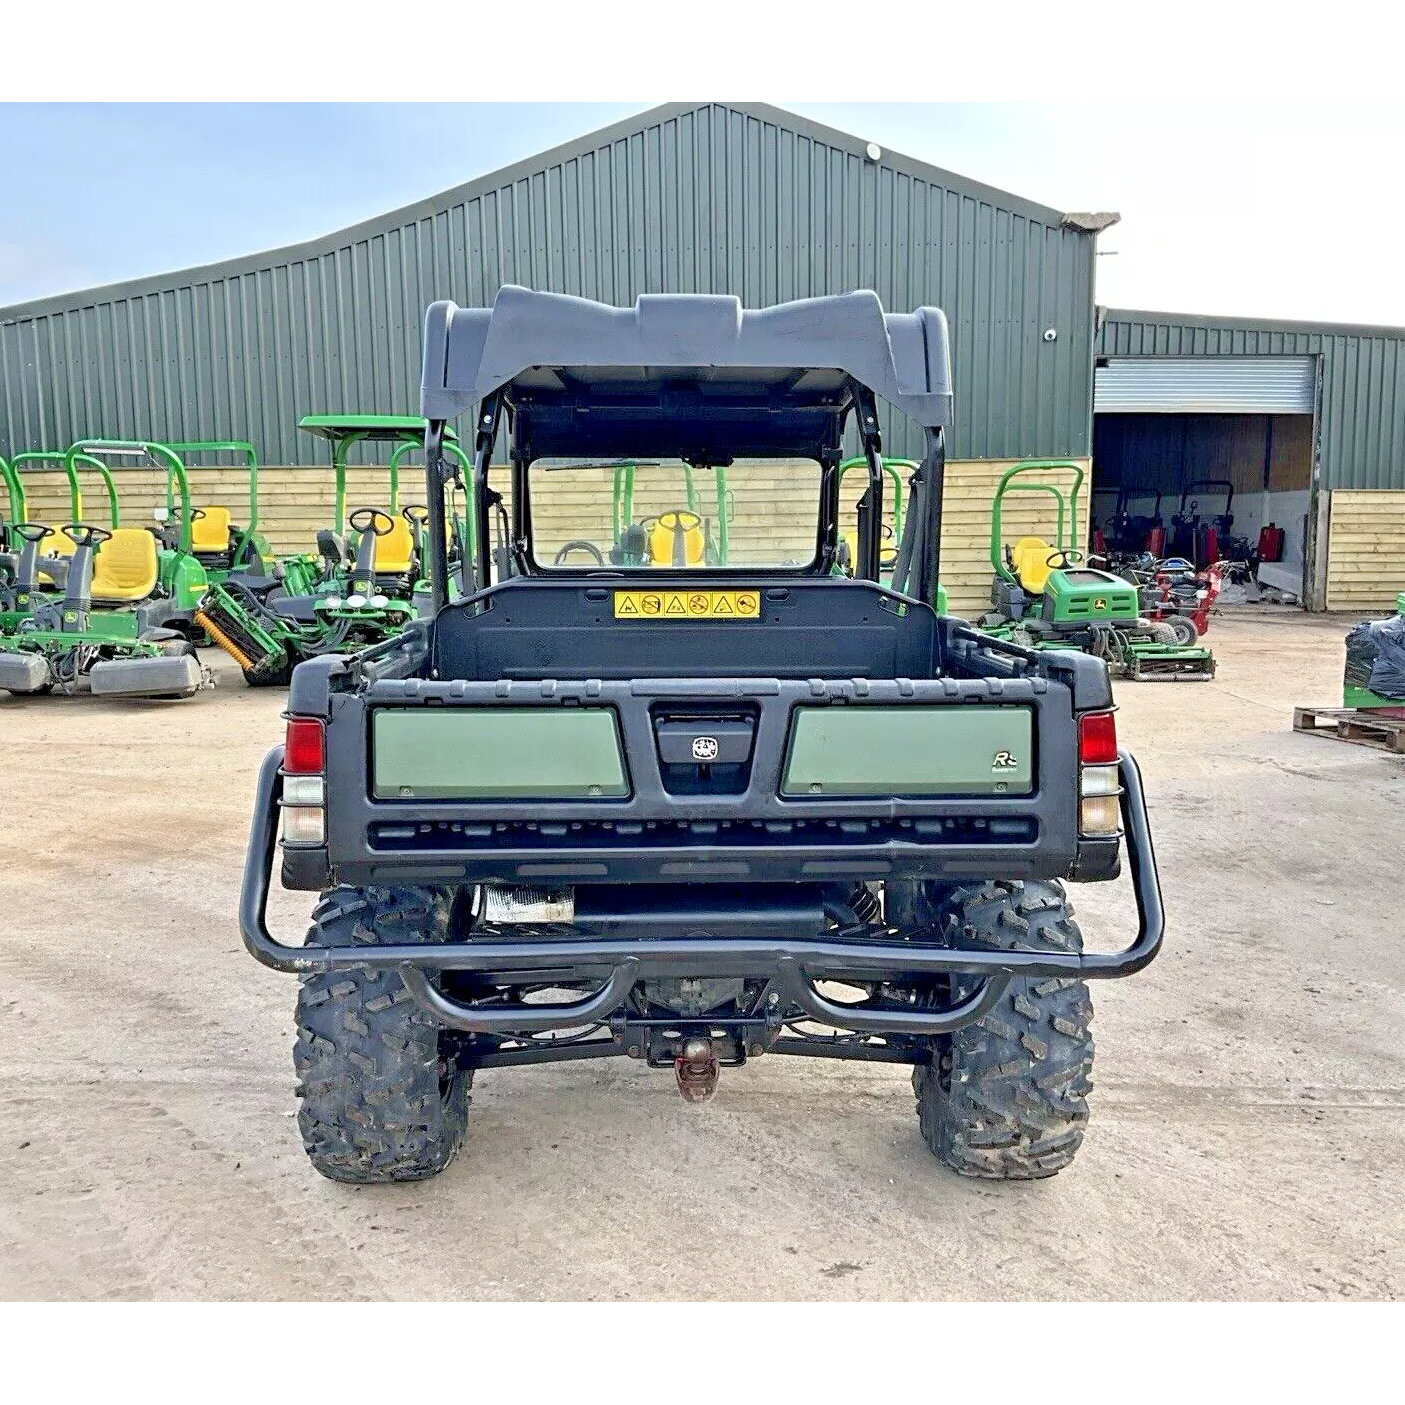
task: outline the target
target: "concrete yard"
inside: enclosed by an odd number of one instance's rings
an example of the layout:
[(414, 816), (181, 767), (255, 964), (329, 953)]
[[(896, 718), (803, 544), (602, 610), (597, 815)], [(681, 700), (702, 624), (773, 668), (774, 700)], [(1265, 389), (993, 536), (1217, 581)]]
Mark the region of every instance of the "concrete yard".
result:
[[(1294, 704), (1339, 704), (1345, 620), (1283, 614), (1217, 618), (1209, 638), (1221, 663), (1212, 685), (1122, 685), (1120, 733), (1143, 763), (1170, 922), (1164, 954), (1142, 975), (1093, 987), (1098, 1048), (1091, 1128), (1077, 1163), (1052, 1181), (1013, 1186), (964, 1181), (942, 1169), (921, 1143), (906, 1069), (771, 1058), (727, 1072), (711, 1105), (684, 1105), (669, 1076), (615, 1060), (480, 1074), (464, 1152), (438, 1181), (387, 1188), (341, 1188), (314, 1174), (297, 1141), (291, 1056), (294, 979), (265, 971), (241, 950), (234, 915), (254, 770), (280, 732), (281, 692), (250, 692), (219, 654), (220, 688), (180, 704), (106, 704), (90, 698), (0, 699), (6, 778), (0, 797), (7, 856), (0, 870), (0, 1298), (1392, 1298), (1405, 1296), (1405, 939), (1397, 884), (1405, 842), (1405, 758), (1291, 731)], [(1089, 945), (1121, 945), (1134, 919), (1126, 883), (1074, 892)], [(271, 920), (285, 936), (303, 925), (311, 902), (278, 892)]]

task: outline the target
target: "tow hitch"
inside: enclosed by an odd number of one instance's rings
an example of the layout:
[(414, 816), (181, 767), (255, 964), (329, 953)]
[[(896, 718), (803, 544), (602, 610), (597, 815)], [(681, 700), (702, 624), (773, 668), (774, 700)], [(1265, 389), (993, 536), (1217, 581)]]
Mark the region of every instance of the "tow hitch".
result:
[(674, 1061), (675, 1076), (680, 1094), (687, 1102), (701, 1103), (710, 1100), (715, 1093), (720, 1073), (719, 1055), (711, 1038), (692, 1036), (685, 1040)]

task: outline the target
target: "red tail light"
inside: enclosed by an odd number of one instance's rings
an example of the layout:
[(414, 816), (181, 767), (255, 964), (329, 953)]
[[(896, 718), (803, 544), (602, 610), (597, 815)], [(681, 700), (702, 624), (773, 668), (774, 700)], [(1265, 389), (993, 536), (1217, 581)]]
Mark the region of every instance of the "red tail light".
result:
[(320, 720), (301, 718), (289, 718), (286, 727), (283, 769), (287, 773), (299, 774), (320, 773), (324, 770), (324, 735), (323, 724)]
[(1118, 752), (1114, 713), (1109, 712), (1085, 713), (1079, 719), (1079, 761), (1081, 765), (1113, 764), (1118, 761)]

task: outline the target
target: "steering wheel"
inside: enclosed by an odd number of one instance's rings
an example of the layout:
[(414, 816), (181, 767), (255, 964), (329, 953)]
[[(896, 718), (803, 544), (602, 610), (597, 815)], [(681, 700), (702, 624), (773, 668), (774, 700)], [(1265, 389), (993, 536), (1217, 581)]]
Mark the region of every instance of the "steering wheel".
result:
[(44, 524), (36, 523), (14, 523), (13, 528), (25, 541), (37, 543), (43, 541), (46, 537), (57, 534), (54, 529)]
[(428, 519), (428, 511), (425, 505), (412, 504), (401, 508), (401, 515), (413, 529), (425, 525)]
[(1046, 565), (1054, 569), (1064, 569), (1073, 564), (1084, 562), (1086, 558), (1083, 551), (1075, 549), (1069, 550), (1057, 550), (1050, 552), (1045, 561)]
[(658, 525), (670, 531), (674, 531), (681, 527), (686, 532), (702, 526), (702, 519), (700, 515), (690, 510), (684, 509), (678, 509), (664, 512), (654, 519)]
[(205, 518), (207, 514), (205, 509), (196, 507), (191, 507), (188, 512), (189, 520), (193, 522)]
[(70, 523), (64, 525), (61, 530), (78, 547), (88, 547), (110, 539), (113, 535), (111, 531), (83, 523)]
[(387, 536), (394, 528), (394, 519), (381, 509), (368, 507), (355, 510), (349, 516), (348, 520), (351, 527), (359, 532), (369, 531), (376, 537)]
[(597, 565), (604, 566), (605, 562), (602, 552), (594, 543), (581, 539), (574, 539), (566, 542), (558, 551), (553, 560), (554, 565), (562, 565), (567, 556), (574, 551), (583, 551), (589, 553)]

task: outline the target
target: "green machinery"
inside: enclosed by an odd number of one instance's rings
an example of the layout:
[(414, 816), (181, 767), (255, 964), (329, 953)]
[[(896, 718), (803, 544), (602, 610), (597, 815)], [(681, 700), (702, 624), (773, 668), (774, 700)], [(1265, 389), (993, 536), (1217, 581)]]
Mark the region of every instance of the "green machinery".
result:
[[(555, 553), (553, 565), (565, 565), (572, 556), (585, 555), (597, 565), (652, 566), (683, 568), (726, 565), (728, 557), (728, 526), (734, 510), (727, 485), (725, 466), (712, 467), (716, 519), (705, 515), (695, 476), (700, 466), (682, 463), (686, 507), (670, 509), (643, 520), (635, 520), (636, 471), (660, 467), (660, 462), (622, 459), (598, 462), (574, 460), (542, 461), (541, 470), (550, 473), (611, 470), (611, 546), (606, 550), (585, 537), (567, 539)], [(493, 550), (500, 578), (513, 573), (507, 542), (506, 514), (500, 512), (498, 538)]]
[[(258, 531), (258, 458), (253, 446), (245, 441), (208, 441), (170, 443), (166, 447), (183, 460), (188, 475), (200, 467), (217, 467), (222, 465), (196, 464), (192, 459), (216, 455), (233, 458), (246, 470), (248, 502), (247, 519), (242, 525), (234, 522), (230, 509), (222, 505), (191, 506), (191, 551), (204, 568), (209, 582), (221, 581), (236, 570), (260, 574), (273, 562), (269, 543)], [(175, 475), (173, 470), (166, 477), (166, 521), (177, 521), (176, 501), (177, 487)]]
[[(992, 502), (990, 552), (993, 570), (992, 611), (983, 617), (980, 627), (988, 633), (1033, 648), (1075, 648), (1103, 658), (1115, 674), (1137, 681), (1211, 679), (1214, 673), (1214, 659), (1208, 649), (1178, 645), (1170, 626), (1141, 617), (1137, 589), (1121, 577), (1085, 565), (1085, 553), (1078, 547), (1077, 498), (1084, 476), (1081, 466), (1069, 460), (1025, 460), (1003, 473)], [(1006, 498), (1016, 492), (1052, 500), (1055, 508), (1054, 540), (1025, 534), (1006, 544), (1001, 517)]]
[[(4, 610), (7, 596), (14, 586), (22, 539), (15, 531), (15, 527), (26, 520), (25, 498), (18, 476), (8, 459), (0, 454), (0, 485), (5, 489), (5, 510), (0, 516), (0, 613)], [(6, 626), (0, 619), (0, 630)]]
[[(424, 421), (410, 416), (329, 414), (304, 416), (299, 428), (329, 440), (335, 484), (332, 526), (317, 532), (316, 552), (283, 559), (269, 575), (237, 570), (209, 586), (195, 618), (219, 647), (234, 657), (251, 686), (285, 685), (298, 660), (320, 654), (354, 652), (393, 636), (415, 617), (426, 587), (422, 579), (424, 509), (399, 504), (399, 468), (405, 456), (423, 446)], [(347, 512), (347, 458), (353, 445), (364, 442), (391, 444), (388, 507), (363, 507)], [(452, 524), (460, 561), (473, 555), (473, 539), (463, 517), (455, 517)], [(455, 440), (444, 447), (461, 465), (467, 464)]]
[[(712, 519), (701, 514), (694, 465), (685, 462), (682, 466), (686, 507), (664, 511), (655, 517), (636, 522), (634, 512), (635, 475), (638, 467), (654, 466), (628, 461), (605, 466), (613, 468), (612, 503), (612, 527), (614, 542), (610, 555), (612, 565), (702, 566), (713, 567), (727, 565), (729, 553), (729, 524), (734, 511), (728, 488), (725, 465), (710, 467), (715, 495), (716, 533), (712, 529)], [(590, 546), (586, 543), (567, 543), (557, 554), (558, 565), (573, 546)]]
[[(8, 549), (0, 560), (0, 634), (7, 632), (28, 616), (34, 603), (61, 595), (75, 547), (71, 537), (53, 525), (34, 523), (45, 528), (41, 533), (23, 533), (18, 529), (29, 522), (29, 501), (23, 480), (28, 472), (62, 471), (68, 487), (68, 516), (60, 520), (79, 525), (85, 517), (79, 469), (94, 471), (101, 480), (107, 500), (107, 518), (113, 530), (121, 524), (117, 490), (110, 469), (98, 458), (81, 452), (70, 456), (63, 451), (23, 451), (6, 466), (5, 479), (12, 513), (7, 531)], [(35, 541), (34, 569), (24, 586), (20, 585), (19, 564), (26, 539)]]
[[(73, 507), (78, 507), (77, 464), (97, 465), (109, 493), (111, 530), (76, 520), (59, 529), (70, 549), (61, 570), (41, 553), (55, 531), (42, 523), (19, 523), (15, 529), (24, 544), (16, 564), (15, 581), (0, 643), (0, 687), (16, 693), (40, 693), (56, 687), (70, 693), (84, 680), (93, 694), (126, 697), (186, 698), (211, 681), (198, 662), (189, 638), (195, 607), (207, 588), (204, 570), (191, 551), (189, 492), (183, 462), (168, 446), (149, 441), (82, 440), (62, 455)], [(107, 458), (137, 458), (174, 476), (181, 508), (171, 539), (154, 529), (121, 526), (116, 489)], [(62, 576), (62, 595), (58, 598), (42, 589), (41, 571)], [(53, 459), (53, 455), (35, 454), (32, 459)]]

